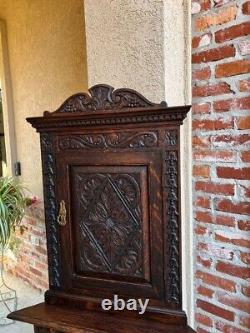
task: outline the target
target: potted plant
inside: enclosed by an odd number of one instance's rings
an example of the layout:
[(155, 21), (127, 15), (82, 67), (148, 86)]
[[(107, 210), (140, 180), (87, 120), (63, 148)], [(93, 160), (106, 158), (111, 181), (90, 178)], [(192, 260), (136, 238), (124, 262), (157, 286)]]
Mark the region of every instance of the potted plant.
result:
[[(15, 310), (17, 306), (17, 299), (15, 290), (7, 286), (4, 279), (3, 272), (3, 264), (4, 252), (8, 247), (10, 241), (11, 235), (17, 226), (20, 226), (20, 224), (25, 212), (26, 203), (26, 199), (24, 195), (24, 189), (22, 185), (15, 179), (11, 177), (0, 177), (0, 237), (1, 259), (0, 286), (0, 302), (8, 312)], [(10, 323), (6, 318), (6, 313), (0, 315), (0, 324), (6, 324)]]

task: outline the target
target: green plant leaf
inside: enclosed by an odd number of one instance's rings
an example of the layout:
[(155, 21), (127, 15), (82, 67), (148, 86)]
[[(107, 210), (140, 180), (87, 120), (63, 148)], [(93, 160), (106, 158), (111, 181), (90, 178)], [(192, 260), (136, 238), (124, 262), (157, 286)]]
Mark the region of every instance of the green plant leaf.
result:
[(0, 177), (0, 243), (2, 247), (6, 247), (10, 239), (11, 233), (13, 228), (20, 223), (24, 215), (26, 203), (23, 186), (15, 179), (11, 177)]

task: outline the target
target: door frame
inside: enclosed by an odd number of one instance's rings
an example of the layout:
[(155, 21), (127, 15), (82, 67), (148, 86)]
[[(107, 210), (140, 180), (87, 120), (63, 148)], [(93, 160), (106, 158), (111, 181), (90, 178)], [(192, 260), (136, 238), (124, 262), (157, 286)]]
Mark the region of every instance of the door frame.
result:
[(14, 169), (14, 165), (16, 161), (17, 155), (16, 144), (15, 123), (13, 102), (13, 98), (10, 69), (8, 48), (6, 24), (4, 20), (0, 19), (0, 83), (2, 95), (3, 118), (5, 145), (6, 151), (7, 169), (8, 175), (12, 176), (15, 174)]

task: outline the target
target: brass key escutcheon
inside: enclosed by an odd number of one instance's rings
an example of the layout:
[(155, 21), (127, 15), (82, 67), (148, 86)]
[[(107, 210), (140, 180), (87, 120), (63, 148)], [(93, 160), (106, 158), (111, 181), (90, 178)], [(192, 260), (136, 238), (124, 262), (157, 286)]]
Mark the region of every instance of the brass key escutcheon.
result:
[(64, 200), (61, 200), (60, 204), (59, 213), (58, 218), (57, 216), (57, 221), (59, 225), (64, 226), (65, 226), (67, 222), (66, 219), (66, 215), (67, 213)]

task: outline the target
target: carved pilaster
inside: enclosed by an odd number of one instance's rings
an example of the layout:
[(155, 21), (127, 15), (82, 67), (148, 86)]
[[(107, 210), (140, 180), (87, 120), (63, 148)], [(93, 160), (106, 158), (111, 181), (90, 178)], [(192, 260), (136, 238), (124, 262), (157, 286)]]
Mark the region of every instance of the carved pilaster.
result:
[(60, 280), (61, 276), (60, 271), (59, 248), (58, 225), (56, 221), (56, 206), (55, 183), (55, 160), (53, 152), (52, 140), (50, 134), (42, 134), (41, 137), (42, 164), (43, 170), (43, 180), (45, 212), (46, 221), (47, 243), (48, 254), (49, 268), (49, 279), (50, 285), (57, 288), (61, 286)]
[(180, 247), (180, 241), (179, 232), (180, 228), (179, 224), (178, 197), (178, 170), (179, 166), (178, 159), (178, 145), (179, 135), (177, 129), (170, 129), (165, 132), (165, 146), (166, 148), (164, 160), (164, 190), (166, 199), (165, 210), (166, 220), (167, 224), (166, 231), (166, 248), (168, 261), (167, 265), (168, 269), (166, 279), (167, 302), (181, 304), (181, 300), (180, 256), (181, 256), (179, 249)]

